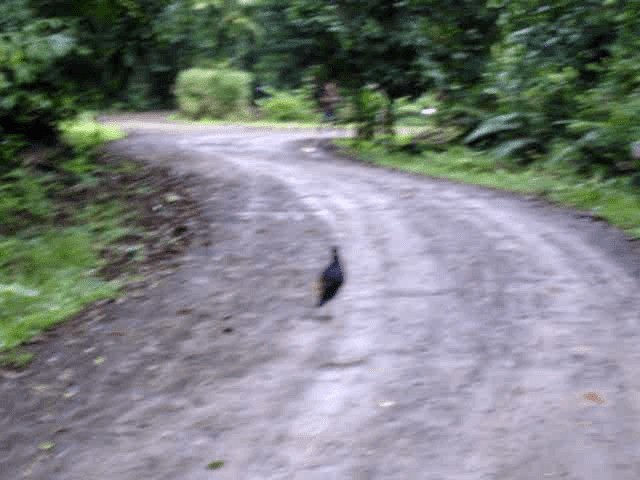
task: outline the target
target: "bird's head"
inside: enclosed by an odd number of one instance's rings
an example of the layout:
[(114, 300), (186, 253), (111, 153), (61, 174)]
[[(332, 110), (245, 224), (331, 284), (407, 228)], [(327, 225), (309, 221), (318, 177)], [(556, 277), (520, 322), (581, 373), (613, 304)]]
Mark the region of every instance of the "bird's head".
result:
[(336, 246), (332, 246), (331, 248), (331, 252), (333, 257), (337, 257), (338, 255), (338, 247)]

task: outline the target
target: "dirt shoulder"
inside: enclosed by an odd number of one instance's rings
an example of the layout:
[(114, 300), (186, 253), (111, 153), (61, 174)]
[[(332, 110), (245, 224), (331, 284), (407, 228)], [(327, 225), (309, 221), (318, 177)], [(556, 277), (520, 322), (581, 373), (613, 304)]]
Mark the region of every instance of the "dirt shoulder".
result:
[[(640, 475), (639, 405), (638, 306), (638, 256), (620, 232), (567, 211), (511, 195), (372, 168), (326, 153), (312, 137), (330, 137), (329, 133), (177, 125), (145, 116), (110, 119), (133, 133), (111, 147), (111, 152), (171, 169), (171, 176), (192, 175), (191, 194), (198, 200), (207, 229), (167, 272), (172, 273), (132, 294), (122, 303), (102, 306), (64, 328), (47, 343), (46, 352), (23, 377), (0, 379), (0, 477), (48, 479), (155, 479), (376, 478), (537, 479), (546, 477), (638, 479)], [(345, 288), (322, 316), (313, 309), (310, 286), (334, 243), (341, 245), (348, 277)], [(213, 473), (205, 466), (216, 459), (226, 463)], [(37, 449), (44, 441), (56, 443), (50, 450)]]

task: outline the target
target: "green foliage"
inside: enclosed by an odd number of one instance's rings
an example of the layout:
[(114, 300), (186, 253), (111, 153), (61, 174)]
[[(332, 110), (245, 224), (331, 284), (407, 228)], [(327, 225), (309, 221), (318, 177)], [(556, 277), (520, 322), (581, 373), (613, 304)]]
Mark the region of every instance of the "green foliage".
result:
[(605, 104), (601, 103), (601, 97), (594, 101), (590, 97), (587, 105), (583, 104), (581, 115), (585, 120), (574, 119), (568, 122), (567, 127), (568, 135), (577, 137), (563, 153), (566, 159), (572, 159), (573, 163), (583, 169), (596, 165), (606, 166), (612, 172), (627, 172), (640, 169), (640, 162), (632, 160), (630, 153), (630, 145), (640, 139), (640, 122), (637, 117), (640, 106), (640, 91), (638, 93), (627, 98)]
[(525, 151), (529, 148), (532, 148), (536, 146), (536, 140), (531, 138), (519, 138), (516, 139), (505, 141), (501, 143), (495, 148), (493, 149), (493, 153), (499, 158), (504, 158), (511, 157)]
[(216, 119), (241, 118), (247, 115), (249, 107), (251, 76), (245, 72), (228, 69), (207, 69), (193, 68), (180, 73), (176, 82), (175, 93), (181, 113), (191, 119), (209, 118)]
[[(86, 2), (75, 0), (6, 0), (0, 8), (0, 18), (6, 17), (10, 20), (0, 20), (0, 31), (5, 31), (8, 25), (14, 31), (30, 28), (40, 22), (46, 22), (59, 28), (64, 27), (64, 36), (53, 37), (57, 55), (73, 43), (76, 48), (73, 55), (67, 56), (59, 63), (61, 76), (56, 81), (56, 87), (64, 85), (69, 93), (85, 107), (115, 106), (122, 109), (144, 109), (170, 106), (173, 100), (172, 89), (178, 72), (192, 67), (205, 60), (229, 60), (235, 67), (248, 68), (253, 64), (252, 57), (260, 30), (252, 18), (253, 4), (240, 0), (129, 0), (125, 1), (97, 0)], [(43, 57), (51, 58), (43, 49)]]
[(72, 26), (74, 40), (82, 49), (84, 54), (72, 57), (65, 64), (65, 80), (76, 88), (76, 95), (83, 104), (94, 103), (94, 107), (106, 100), (130, 108), (145, 108), (159, 104), (164, 99), (170, 98), (170, 88), (173, 75), (172, 63), (173, 57), (163, 43), (157, 40), (153, 27), (155, 19), (171, 0), (130, 0), (124, 1), (96, 0), (89, 2), (74, 0), (29, 0), (35, 15), (40, 18), (51, 19)]
[[(310, 71), (319, 86), (328, 81), (335, 81), (355, 99), (373, 83), (389, 98), (382, 121), (385, 133), (391, 133), (395, 117), (391, 103), (402, 97), (416, 98), (428, 88), (432, 88), (452, 101), (461, 99), (482, 77), (492, 44), (498, 36), (496, 21), (499, 10), (473, 0), (467, 0), (454, 4), (440, 0), (415, 0), (404, 2), (373, 1), (369, 2), (319, 2), (315, 0), (265, 0), (260, 2), (256, 15), (266, 31), (259, 52), (256, 70), (259, 76), (278, 86), (296, 87)], [(350, 117), (357, 117), (361, 135), (371, 136), (378, 128), (366, 105), (369, 101), (363, 98), (352, 103), (350, 108), (342, 107)], [(425, 121), (417, 115), (402, 114), (405, 122), (421, 125)]]
[[(476, 140), (486, 133), (480, 145), (497, 144), (499, 152), (520, 157), (530, 149), (549, 154), (554, 163), (568, 162), (585, 171), (603, 168), (610, 173), (638, 170), (640, 165), (630, 162), (629, 145), (640, 138), (640, 119), (637, 114), (640, 91), (640, 44), (637, 33), (637, 18), (640, 8), (635, 2), (603, 2), (599, 0), (578, 1), (574, 0), (553, 4), (539, 0), (507, 2), (501, 7), (499, 24), (502, 38), (492, 49), (492, 60), (485, 74), (484, 94), (490, 98), (488, 105), (495, 107), (478, 119), (479, 124), (468, 140)], [(489, 128), (498, 110), (499, 117), (518, 114), (523, 122), (509, 124), (509, 128), (500, 131)]]
[(89, 204), (76, 215), (75, 219), (78, 224), (86, 227), (89, 233), (99, 240), (102, 245), (107, 245), (118, 241), (134, 232), (132, 228), (125, 225), (134, 216), (132, 212), (119, 202), (105, 202), (101, 203)]
[[(61, 180), (55, 173), (44, 174), (38, 171), (36, 165), (24, 165), (7, 170), (0, 178), (0, 217), (2, 221), (0, 228), (0, 234), (16, 232), (35, 224), (42, 225), (49, 223), (56, 214), (51, 199), (53, 191)], [(42, 151), (39, 155), (44, 163), (55, 165), (58, 174), (63, 173), (68, 175), (67, 181), (85, 183), (95, 181), (94, 176), (98, 168), (93, 160), (94, 150), (105, 142), (123, 137), (124, 133), (116, 128), (102, 126), (83, 117), (78, 119), (62, 122), (61, 127), (64, 140), (75, 150), (71, 152)], [(25, 155), (16, 150), (13, 164), (28, 163), (24, 161)]]
[(13, 232), (34, 222), (42, 222), (52, 212), (47, 192), (46, 177), (35, 176), (26, 169), (18, 168), (4, 175), (0, 184), (0, 216), (3, 220), (2, 227), (5, 231)]
[(315, 108), (314, 102), (303, 92), (299, 91), (286, 92), (282, 91), (278, 92), (271, 92), (271, 96), (258, 101), (261, 117), (268, 120), (283, 122), (283, 121), (318, 122), (321, 118)]
[(122, 209), (105, 208), (91, 204), (91, 217), (84, 217), (84, 222), (76, 226), (52, 229), (41, 229), (34, 235), (0, 236), (0, 351), (13, 348), (39, 332), (61, 322), (88, 304), (96, 300), (113, 296), (120, 286), (116, 283), (104, 281), (97, 276), (97, 270), (103, 263), (98, 257), (98, 252), (106, 245), (126, 234), (120, 226), (123, 220)]
[(252, 64), (252, 57), (261, 29), (252, 16), (253, 8), (252, 3), (238, 0), (214, 1), (186, 0), (175, 0), (168, 3), (154, 21), (154, 30), (158, 42), (169, 48), (170, 56), (176, 63), (169, 68), (176, 68), (180, 71), (196, 66), (201, 66), (203, 62), (214, 60), (224, 60), (241, 69), (249, 69)]
[(356, 133), (359, 139), (371, 139), (377, 131), (383, 129), (385, 121), (385, 116), (389, 103), (388, 97), (382, 92), (372, 87), (367, 87), (357, 91), (349, 98), (352, 106), (351, 112), (351, 116), (345, 119), (346, 122), (353, 123), (356, 127)]
[(207, 469), (211, 470), (215, 470), (220, 469), (225, 466), (225, 462), (220, 460), (210, 462), (207, 466)]
[(30, 364), (33, 359), (34, 355), (32, 353), (19, 351), (19, 349), (14, 349), (1, 353), (0, 354), (0, 367), (15, 369), (21, 369), (26, 367)]
[[(113, 295), (118, 285), (100, 280), (96, 273), (101, 264), (98, 254), (102, 248), (130, 232), (121, 225), (128, 218), (124, 209), (89, 201), (84, 210), (74, 218), (62, 208), (59, 195), (66, 185), (87, 189), (89, 179), (94, 183), (98, 181), (96, 175), (99, 169), (94, 160), (95, 149), (104, 142), (121, 137), (123, 133), (116, 129), (103, 127), (83, 116), (76, 120), (63, 122), (61, 128), (65, 140), (75, 151), (68, 148), (36, 149), (27, 155), (16, 152), (15, 164), (22, 165), (4, 173), (0, 183), (0, 318), (0, 351), (10, 349), (37, 333), (63, 320), (94, 300)], [(27, 358), (10, 351), (0, 355), (0, 362), (19, 367)], [(40, 168), (40, 164), (48, 167), (46, 173)]]
[[(569, 0), (554, 3), (545, 0), (477, 1), (414, 0), (393, 2), (378, 0), (366, 2), (302, 0), (113, 0), (5, 0), (0, 6), (0, 176), (17, 167), (18, 152), (32, 143), (54, 143), (58, 121), (72, 115), (76, 105), (136, 109), (172, 106), (174, 85), (180, 108), (189, 118), (244, 118), (250, 89), (269, 84), (279, 92), (273, 99), (259, 101), (265, 116), (276, 120), (315, 121), (314, 107), (298, 94), (281, 93), (299, 88), (311, 77), (316, 95), (327, 81), (335, 82), (350, 100), (339, 107), (339, 117), (356, 121), (361, 137), (391, 132), (396, 117), (403, 125), (427, 125), (432, 118), (442, 125), (453, 126), (474, 148), (492, 148), (498, 155), (516, 160), (545, 158), (611, 174), (640, 173), (640, 166), (629, 159), (629, 143), (638, 141), (639, 119), (634, 113), (640, 93), (640, 37), (638, 30), (640, 3), (611, 0)], [(419, 114), (419, 95), (427, 90), (437, 102), (438, 114), (427, 119)], [(254, 82), (224, 74), (229, 80), (215, 80), (207, 70), (250, 72)], [(79, 158), (62, 168), (78, 173), (86, 169)], [(385, 96), (385, 106), (377, 105), (376, 94)]]
[(497, 19), (502, 9), (495, 7), (491, 1), (462, 0), (455, 2), (444, 0), (414, 0), (400, 3), (409, 5), (410, 11), (405, 28), (415, 44), (420, 54), (418, 62), (421, 68), (421, 74), (425, 76), (429, 85), (450, 101), (459, 101), (467, 96), (470, 88), (475, 86), (482, 78), (491, 47), (499, 37), (499, 31), (497, 27)]
[(426, 93), (413, 100), (409, 97), (400, 97), (395, 103), (395, 116), (399, 125), (408, 126), (420, 126), (428, 124), (433, 117), (423, 115), (422, 111), (428, 108), (435, 109), (436, 113), (440, 107), (440, 103), (432, 93)]
[(64, 70), (64, 63), (79, 52), (71, 31), (63, 22), (52, 19), (36, 19), (25, 0), (8, 0), (0, 3), (0, 138), (4, 137), (0, 145), (0, 169), (7, 169), (16, 165), (15, 156), (23, 142), (51, 143), (55, 141), (57, 122), (73, 113), (69, 86), (65, 83)]
[(288, 0), (262, 0), (258, 5), (255, 15), (257, 23), (261, 25), (264, 31), (261, 44), (258, 49), (256, 67), (257, 75), (262, 81), (281, 89), (297, 88), (301, 85), (308, 70), (315, 66), (319, 83), (328, 80), (331, 72), (339, 71), (333, 67), (346, 58), (340, 50), (340, 34), (345, 29), (338, 15), (337, 5), (333, 2), (320, 2), (313, 0), (302, 0), (292, 2)]
[(91, 272), (98, 263), (93, 244), (94, 239), (84, 228), (69, 228), (61, 230), (52, 230), (38, 237), (27, 239), (0, 237), (0, 335), (0, 350), (12, 348), (31, 336), (76, 312), (86, 303), (112, 295), (117, 287), (99, 279)]
[(499, 133), (516, 130), (522, 127), (521, 114), (517, 113), (512, 113), (508, 114), (502, 115), (496, 117), (492, 117), (486, 120), (482, 123), (465, 138), (465, 143), (472, 144), (488, 137), (492, 137)]
[(74, 119), (63, 122), (59, 125), (62, 139), (66, 144), (74, 148), (77, 152), (88, 153), (92, 153), (98, 147), (106, 143), (124, 138), (125, 134), (122, 130), (117, 127), (104, 125), (97, 122), (88, 114), (83, 114)]

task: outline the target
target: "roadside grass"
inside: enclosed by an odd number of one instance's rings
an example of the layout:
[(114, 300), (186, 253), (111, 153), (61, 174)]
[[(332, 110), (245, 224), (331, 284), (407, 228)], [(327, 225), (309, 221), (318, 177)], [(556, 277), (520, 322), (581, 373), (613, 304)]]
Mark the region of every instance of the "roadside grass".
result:
[[(58, 195), (69, 187), (80, 187), (89, 192), (99, 184), (100, 180), (96, 174), (101, 168), (94, 161), (94, 150), (103, 143), (123, 137), (124, 133), (112, 127), (103, 127), (88, 117), (81, 117), (75, 121), (61, 125), (62, 138), (76, 153), (66, 160), (60, 160), (60, 173), (45, 173), (34, 170), (19, 171), (17, 177), (9, 180), (11, 188), (0, 190), (0, 205), (6, 205), (2, 213), (11, 225), (11, 218), (27, 218), (26, 222), (13, 221), (14, 229), (0, 233), (0, 366), (25, 367), (31, 359), (31, 354), (15, 348), (39, 333), (63, 321), (94, 301), (115, 296), (119, 288), (118, 282), (101, 279), (98, 272), (105, 262), (100, 256), (104, 248), (130, 232), (124, 223), (127, 219), (125, 206), (96, 199), (76, 202), (66, 206)], [(72, 185), (61, 185), (71, 179)]]
[(34, 357), (32, 353), (18, 351), (18, 349), (14, 349), (9, 351), (4, 352), (0, 352), (0, 368), (2, 367), (15, 369), (19, 369), (27, 367), (30, 364)]
[(339, 139), (335, 143), (344, 151), (366, 162), (405, 171), (508, 191), (537, 195), (557, 203), (586, 211), (622, 229), (634, 238), (640, 238), (640, 191), (632, 187), (628, 178), (616, 178), (606, 179), (596, 176), (588, 177), (579, 175), (570, 169), (556, 164), (551, 165), (540, 162), (527, 166), (518, 166), (490, 155), (459, 146), (451, 147), (443, 151), (426, 151), (419, 155), (389, 151), (388, 147), (378, 142), (357, 142), (351, 139)]
[(91, 113), (86, 113), (80, 115), (74, 120), (64, 122), (60, 125), (61, 135), (64, 142), (82, 152), (87, 152), (105, 143), (121, 139), (125, 137), (125, 133), (119, 128), (112, 126), (102, 125), (95, 120), (95, 115)]
[(0, 314), (0, 350), (13, 348), (51, 326), (78, 312), (88, 303), (114, 295), (117, 291), (117, 283), (101, 280), (96, 274), (101, 264), (95, 248), (96, 237), (84, 226), (48, 230), (32, 238), (13, 238), (0, 241), (0, 254), (2, 270), (0, 277), (0, 295), (2, 306)]

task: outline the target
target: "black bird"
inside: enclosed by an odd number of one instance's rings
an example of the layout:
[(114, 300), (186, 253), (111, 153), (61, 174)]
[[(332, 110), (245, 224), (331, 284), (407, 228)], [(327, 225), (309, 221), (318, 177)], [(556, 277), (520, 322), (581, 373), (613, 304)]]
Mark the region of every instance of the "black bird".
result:
[(317, 283), (318, 297), (318, 302), (316, 306), (320, 307), (333, 298), (336, 294), (344, 282), (344, 274), (341, 267), (338, 255), (338, 247), (332, 247), (332, 261), (326, 269), (324, 270)]

